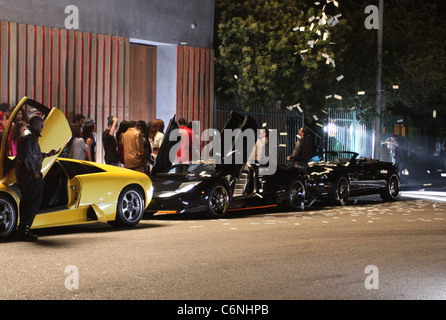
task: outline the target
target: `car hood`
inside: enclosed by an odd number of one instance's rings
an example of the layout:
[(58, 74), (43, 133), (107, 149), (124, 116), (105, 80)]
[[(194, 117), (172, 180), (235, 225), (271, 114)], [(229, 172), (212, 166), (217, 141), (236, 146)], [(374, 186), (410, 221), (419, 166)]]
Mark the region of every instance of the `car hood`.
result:
[(160, 173), (156, 175), (156, 176), (152, 178), (152, 184), (155, 198), (160, 196), (164, 194), (170, 194), (173, 192), (181, 192), (182, 188), (186, 186), (195, 186), (209, 178), (204, 177), (200, 177), (193, 175), (183, 175), (185, 174), (176, 175)]
[(317, 163), (312, 163), (308, 165), (307, 170), (308, 171), (319, 171), (323, 170), (328, 167), (334, 168), (339, 167), (345, 167), (349, 165), (350, 163), (351, 162), (342, 163), (324, 162), (321, 162)]
[(344, 170), (350, 165), (348, 164), (337, 164), (330, 162), (324, 162), (320, 163), (316, 163), (312, 164), (307, 167), (306, 172), (311, 179), (316, 179), (316, 178), (325, 176), (334, 173), (335, 171)]
[[(42, 114), (44, 121), (44, 126), (39, 139), (39, 144), (42, 152), (46, 153), (53, 149), (60, 150), (56, 156), (45, 158), (42, 164), (42, 174), (45, 176), (63, 149), (71, 138), (72, 134), (69, 124), (63, 112), (56, 108), (49, 108), (25, 96), (14, 109), (10, 116), (10, 119), (14, 119), (19, 110), (24, 111), (24, 107), (33, 108)], [(15, 182), (14, 157), (9, 156), (9, 147), (8, 138), (12, 129), (12, 121), (8, 121), (2, 139), (0, 151), (0, 178), (2, 182), (9, 185)]]

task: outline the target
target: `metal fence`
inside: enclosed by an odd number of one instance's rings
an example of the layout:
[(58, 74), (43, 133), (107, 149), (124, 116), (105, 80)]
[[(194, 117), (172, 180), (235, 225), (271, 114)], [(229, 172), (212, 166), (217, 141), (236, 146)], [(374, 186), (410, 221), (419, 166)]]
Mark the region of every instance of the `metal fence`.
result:
[[(319, 151), (329, 150), (330, 151), (352, 151), (357, 152), (363, 157), (373, 157), (373, 146), (374, 142), (373, 127), (373, 123), (363, 123), (357, 120), (357, 115), (355, 110), (349, 111), (329, 109), (327, 119), (319, 122), (323, 126), (323, 130), (317, 127), (313, 128), (317, 146)], [(277, 108), (265, 110), (258, 107), (251, 107), (249, 111), (241, 110), (237, 108), (233, 104), (221, 101), (217, 101), (214, 107), (214, 128), (220, 131), (224, 127), (232, 110), (242, 114), (248, 114), (256, 120), (259, 127), (265, 126), (269, 129), (276, 129), (278, 136), (277, 151), (278, 163), (287, 163), (286, 157), (292, 153), (296, 141), (299, 128), (304, 125), (304, 116), (296, 108), (291, 111)]]
[(278, 109), (271, 109), (266, 111), (258, 107), (253, 107), (248, 111), (238, 109), (233, 104), (220, 102), (215, 105), (214, 112), (214, 128), (221, 131), (229, 118), (231, 111), (235, 111), (241, 114), (252, 116), (256, 121), (259, 127), (266, 127), (269, 129), (277, 129), (277, 159), (278, 163), (286, 163), (286, 157), (292, 153), (296, 141), (299, 128), (303, 126), (304, 122), (304, 116), (296, 110), (290, 111), (285, 111)]
[(353, 151), (358, 153), (364, 157), (373, 157), (374, 134), (373, 133), (373, 123), (363, 123), (358, 120), (357, 119), (356, 111), (332, 110), (328, 110), (328, 117), (327, 122), (324, 127), (327, 141), (326, 145), (326, 149), (330, 151)]

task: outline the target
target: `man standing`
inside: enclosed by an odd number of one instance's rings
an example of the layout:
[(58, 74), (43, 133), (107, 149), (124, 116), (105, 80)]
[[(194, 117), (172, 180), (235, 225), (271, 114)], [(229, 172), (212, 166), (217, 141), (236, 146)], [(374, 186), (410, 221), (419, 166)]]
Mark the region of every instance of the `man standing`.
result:
[(104, 149), (105, 153), (104, 159), (106, 164), (117, 166), (119, 161), (118, 159), (116, 139), (115, 138), (115, 134), (116, 132), (118, 119), (115, 117), (108, 117), (108, 125), (107, 129), (103, 132), (102, 139)]
[(259, 139), (257, 140), (255, 145), (248, 159), (253, 163), (255, 162), (259, 163), (263, 165), (266, 164), (265, 158), (268, 157), (269, 146), (268, 145), (269, 130), (265, 127), (264, 127), (257, 131), (259, 131)]
[(298, 165), (302, 165), (303, 160), (303, 152), (304, 142), (303, 138), (304, 136), (304, 132), (303, 127), (299, 129), (299, 131), (297, 137), (298, 138), (294, 148), (293, 152), (289, 157), (288, 155), (287, 160), (298, 162)]
[(193, 137), (193, 133), (192, 129), (187, 127), (187, 121), (183, 118), (178, 119), (179, 131), (181, 135), (181, 140), (179, 148), (175, 159), (175, 163), (180, 163), (190, 161), (194, 158), (192, 156), (193, 148), (193, 143), (192, 139)]
[(22, 196), (20, 206), (20, 223), (18, 229), (18, 236), (19, 240), (30, 241), (37, 241), (37, 236), (31, 233), (30, 230), (36, 214), (42, 202), (43, 178), (41, 171), (42, 167), (42, 163), (44, 158), (56, 155), (59, 152), (53, 149), (48, 153), (42, 153), (38, 142), (43, 126), (43, 120), (40, 116), (35, 116), (30, 119), (26, 129), (17, 141), (17, 153), (15, 167), (17, 182), (21, 191)]
[(135, 127), (136, 123), (135, 122), (131, 122), (130, 126), (126, 132), (123, 135), (122, 139), (124, 151), (124, 164), (125, 168), (126, 168), (141, 172), (146, 172), (145, 168), (146, 162), (144, 155), (144, 141), (142, 133)]

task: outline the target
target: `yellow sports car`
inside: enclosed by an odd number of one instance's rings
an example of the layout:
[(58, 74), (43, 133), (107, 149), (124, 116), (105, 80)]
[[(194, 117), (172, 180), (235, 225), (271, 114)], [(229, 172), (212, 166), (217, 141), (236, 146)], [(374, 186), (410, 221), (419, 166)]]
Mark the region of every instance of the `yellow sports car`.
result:
[[(101, 222), (108, 222), (113, 225), (128, 227), (138, 224), (145, 210), (152, 198), (152, 184), (150, 178), (145, 174), (122, 168), (85, 161), (60, 158), (56, 156), (45, 158), (42, 167), (42, 172), (44, 179), (44, 188), (42, 204), (35, 218), (31, 229)], [(20, 201), (20, 191), (16, 183), (14, 164), (13, 148), (10, 148), (12, 137), (12, 123), (19, 111), (26, 114), (33, 110), (40, 113), (44, 120), (44, 125), (39, 142), (42, 152), (47, 152), (53, 149), (62, 150), (71, 138), (72, 134), (70, 127), (62, 111), (56, 108), (49, 108), (25, 96), (16, 107), (11, 114), (1, 140), (0, 157), (0, 238), (5, 238), (12, 234), (18, 225)]]

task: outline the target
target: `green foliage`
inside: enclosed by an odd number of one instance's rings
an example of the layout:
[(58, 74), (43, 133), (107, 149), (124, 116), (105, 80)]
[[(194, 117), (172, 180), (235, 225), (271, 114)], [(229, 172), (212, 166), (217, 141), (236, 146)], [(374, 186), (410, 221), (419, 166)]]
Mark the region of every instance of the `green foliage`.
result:
[[(254, 104), (272, 108), (281, 102), (282, 108), (299, 103), (307, 115), (320, 114), (321, 110), (328, 107), (349, 109), (356, 108), (363, 119), (368, 120), (375, 116), (377, 57), (377, 30), (367, 30), (363, 24), (367, 16), (363, 10), (369, 5), (377, 5), (377, 1), (341, 0), (339, 8), (323, 0), (317, 6), (314, 1), (296, 0), (216, 0), (215, 32), (216, 56), (216, 87), (220, 89), (217, 93), (230, 97), (240, 107), (247, 109)], [(388, 113), (408, 114), (418, 117), (431, 115), (434, 108), (446, 114), (446, 32), (446, 19), (444, 10), (439, 10), (441, 4), (433, 0), (418, 1), (414, 0), (385, 0), (384, 18), (383, 65), (382, 84)], [(319, 25), (315, 19), (312, 31), (310, 17), (322, 17), (322, 7), (325, 3), (326, 17), (331, 17), (341, 12), (343, 17), (337, 25)], [(305, 31), (292, 31), (296, 27), (305, 27)], [(329, 56), (336, 64), (325, 64)], [(330, 35), (325, 41), (322, 36), (326, 30)], [(392, 85), (399, 85), (399, 90), (393, 90)], [(358, 95), (358, 91), (365, 91), (365, 95)], [(334, 94), (343, 99), (333, 99)], [(313, 47), (308, 44), (315, 40)], [(342, 75), (341, 81), (335, 79)], [(322, 34), (316, 34), (318, 29)]]
[[(434, 1), (421, 3), (414, 0), (385, 0), (384, 5), (383, 54), (383, 62), (382, 83), (384, 92), (386, 107), (385, 113), (404, 115), (408, 114), (415, 118), (431, 117), (433, 109), (446, 111), (445, 94), (446, 90), (446, 65), (445, 52), (446, 40), (444, 11), (439, 11)], [(368, 16), (363, 12), (366, 6), (373, 3), (350, 0), (343, 0), (341, 8), (345, 23), (345, 27), (341, 30), (344, 50), (340, 53), (336, 52), (338, 59), (337, 70), (345, 76), (344, 80), (336, 85), (336, 91), (344, 97), (340, 105), (346, 108), (356, 107), (364, 121), (370, 120), (375, 116), (377, 63), (377, 30), (367, 30), (364, 26), (364, 19)], [(366, 91), (365, 95), (358, 97), (357, 91)], [(393, 89), (393, 85), (398, 85), (398, 89)], [(333, 101), (327, 101), (328, 107)]]
[[(241, 108), (248, 109), (251, 105), (276, 106), (279, 100), (282, 106), (299, 103), (309, 109), (318, 110), (323, 102), (329, 83), (335, 74), (333, 64), (326, 65), (327, 56), (335, 61), (333, 49), (335, 45), (329, 41), (331, 35), (338, 26), (318, 25), (318, 20), (314, 20), (312, 30), (310, 30), (311, 23), (309, 19), (314, 16), (322, 16), (321, 8), (308, 8), (302, 0), (247, 0), (238, 2), (217, 0), (216, 35), (218, 46), (216, 53), (217, 87), (221, 87), (223, 94), (231, 96)], [(329, 36), (323, 41), (323, 32), (330, 32)], [(300, 30), (295, 27), (305, 27), (305, 32)], [(314, 45), (310, 46), (309, 41), (315, 41)]]
[[(399, 84), (399, 89), (388, 94), (388, 106), (390, 111), (401, 113), (405, 111), (415, 116), (431, 116), (433, 109), (446, 111), (446, 35), (444, 31), (446, 27), (445, 18), (437, 9), (436, 5), (424, 3), (421, 7), (418, 2), (395, 0), (394, 6), (386, 8), (385, 15), (384, 71), (386, 76), (386, 88), (391, 88), (393, 84)], [(406, 6), (404, 11), (398, 10), (397, 6)]]

